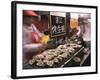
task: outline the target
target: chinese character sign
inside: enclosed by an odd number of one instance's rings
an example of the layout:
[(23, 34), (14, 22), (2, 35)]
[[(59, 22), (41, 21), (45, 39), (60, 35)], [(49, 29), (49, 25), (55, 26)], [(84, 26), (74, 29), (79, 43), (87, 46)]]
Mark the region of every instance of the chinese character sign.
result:
[(59, 36), (65, 34), (65, 17), (57, 16), (51, 15), (51, 36)]

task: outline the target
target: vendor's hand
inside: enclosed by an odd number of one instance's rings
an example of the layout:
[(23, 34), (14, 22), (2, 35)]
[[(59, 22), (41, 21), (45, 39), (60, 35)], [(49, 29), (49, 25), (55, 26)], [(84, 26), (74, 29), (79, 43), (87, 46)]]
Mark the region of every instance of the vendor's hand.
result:
[(49, 40), (49, 36), (47, 35), (42, 35), (40, 42), (44, 45), (46, 45)]
[(23, 46), (23, 51), (24, 55), (23, 53), (24, 57), (24, 61), (25, 63), (31, 59), (32, 59), (34, 55), (36, 55), (40, 53), (44, 50), (45, 50), (45, 46), (40, 43), (34, 43), (36, 44), (33, 43), (31, 44), (27, 44)]

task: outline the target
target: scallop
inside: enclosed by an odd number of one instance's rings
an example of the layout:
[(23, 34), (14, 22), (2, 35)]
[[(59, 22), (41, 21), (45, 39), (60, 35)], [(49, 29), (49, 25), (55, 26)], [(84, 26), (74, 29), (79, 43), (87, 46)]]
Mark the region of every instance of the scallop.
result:
[(35, 60), (33, 59), (31, 60), (29, 60), (29, 64), (31, 65), (35, 63)]
[(81, 44), (81, 41), (76, 42), (79, 44)]
[(67, 45), (65, 43), (63, 46), (63, 49), (66, 49), (67, 47)]
[(58, 58), (56, 59), (59, 59), (61, 62), (63, 59), (61, 55), (60, 55), (56, 57)]
[(47, 60), (49, 60), (53, 59), (54, 55), (48, 55), (44, 58)]
[(46, 61), (46, 65), (47, 65), (51, 67), (55, 64), (54, 63), (53, 61)]
[(36, 54), (35, 59), (43, 59), (44, 57), (44, 55), (40, 54), (38, 55), (37, 56)]
[(54, 57), (53, 62), (58, 63), (59, 63), (59, 61), (56, 57), (55, 59)]
[(44, 66), (44, 64), (41, 60), (41, 62), (36, 63), (37, 66)]
[(63, 58), (67, 58), (69, 54), (67, 53), (63, 53), (62, 56)]
[(58, 49), (62, 49), (63, 47), (63, 45), (60, 45), (56, 48)]

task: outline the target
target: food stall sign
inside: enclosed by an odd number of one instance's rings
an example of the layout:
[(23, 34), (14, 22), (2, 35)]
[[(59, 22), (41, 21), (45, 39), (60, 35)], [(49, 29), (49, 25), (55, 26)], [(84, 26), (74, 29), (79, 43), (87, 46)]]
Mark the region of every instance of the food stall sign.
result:
[(50, 12), (50, 36), (52, 37), (56, 37), (61, 36), (66, 34), (66, 22), (65, 24), (66, 18), (66, 13), (60, 12)]

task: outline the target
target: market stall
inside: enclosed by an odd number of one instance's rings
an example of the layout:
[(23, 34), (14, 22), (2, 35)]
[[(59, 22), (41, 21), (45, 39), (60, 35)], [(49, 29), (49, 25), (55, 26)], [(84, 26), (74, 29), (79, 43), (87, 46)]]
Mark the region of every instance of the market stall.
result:
[[(44, 20), (43, 16), (48, 18), (49, 19), (47, 23), (48, 23), (49, 27), (44, 30), (46, 31), (42, 31), (44, 35), (42, 35), (40, 42), (41, 43), (46, 46), (43, 48), (45, 49), (43, 49), (38, 53), (33, 56), (32, 57), (29, 61), (24, 64), (24, 69), (42, 68), (51, 68), (64, 67), (68, 67), (83, 66), (87, 59), (90, 55), (91, 52), (89, 48), (86, 47), (84, 42), (81, 36), (78, 36), (78, 27), (80, 23), (79, 18), (79, 14), (77, 13), (72, 13), (56, 12), (52, 12), (48, 13), (44, 14), (45, 12), (41, 13), (43, 12), (38, 12), (36, 12), (41, 14), (39, 14), (39, 18), (40, 22), (42, 22), (42, 18)], [(91, 59), (89, 59), (87, 64), (85, 65), (89, 66), (91, 64), (89, 60)]]

